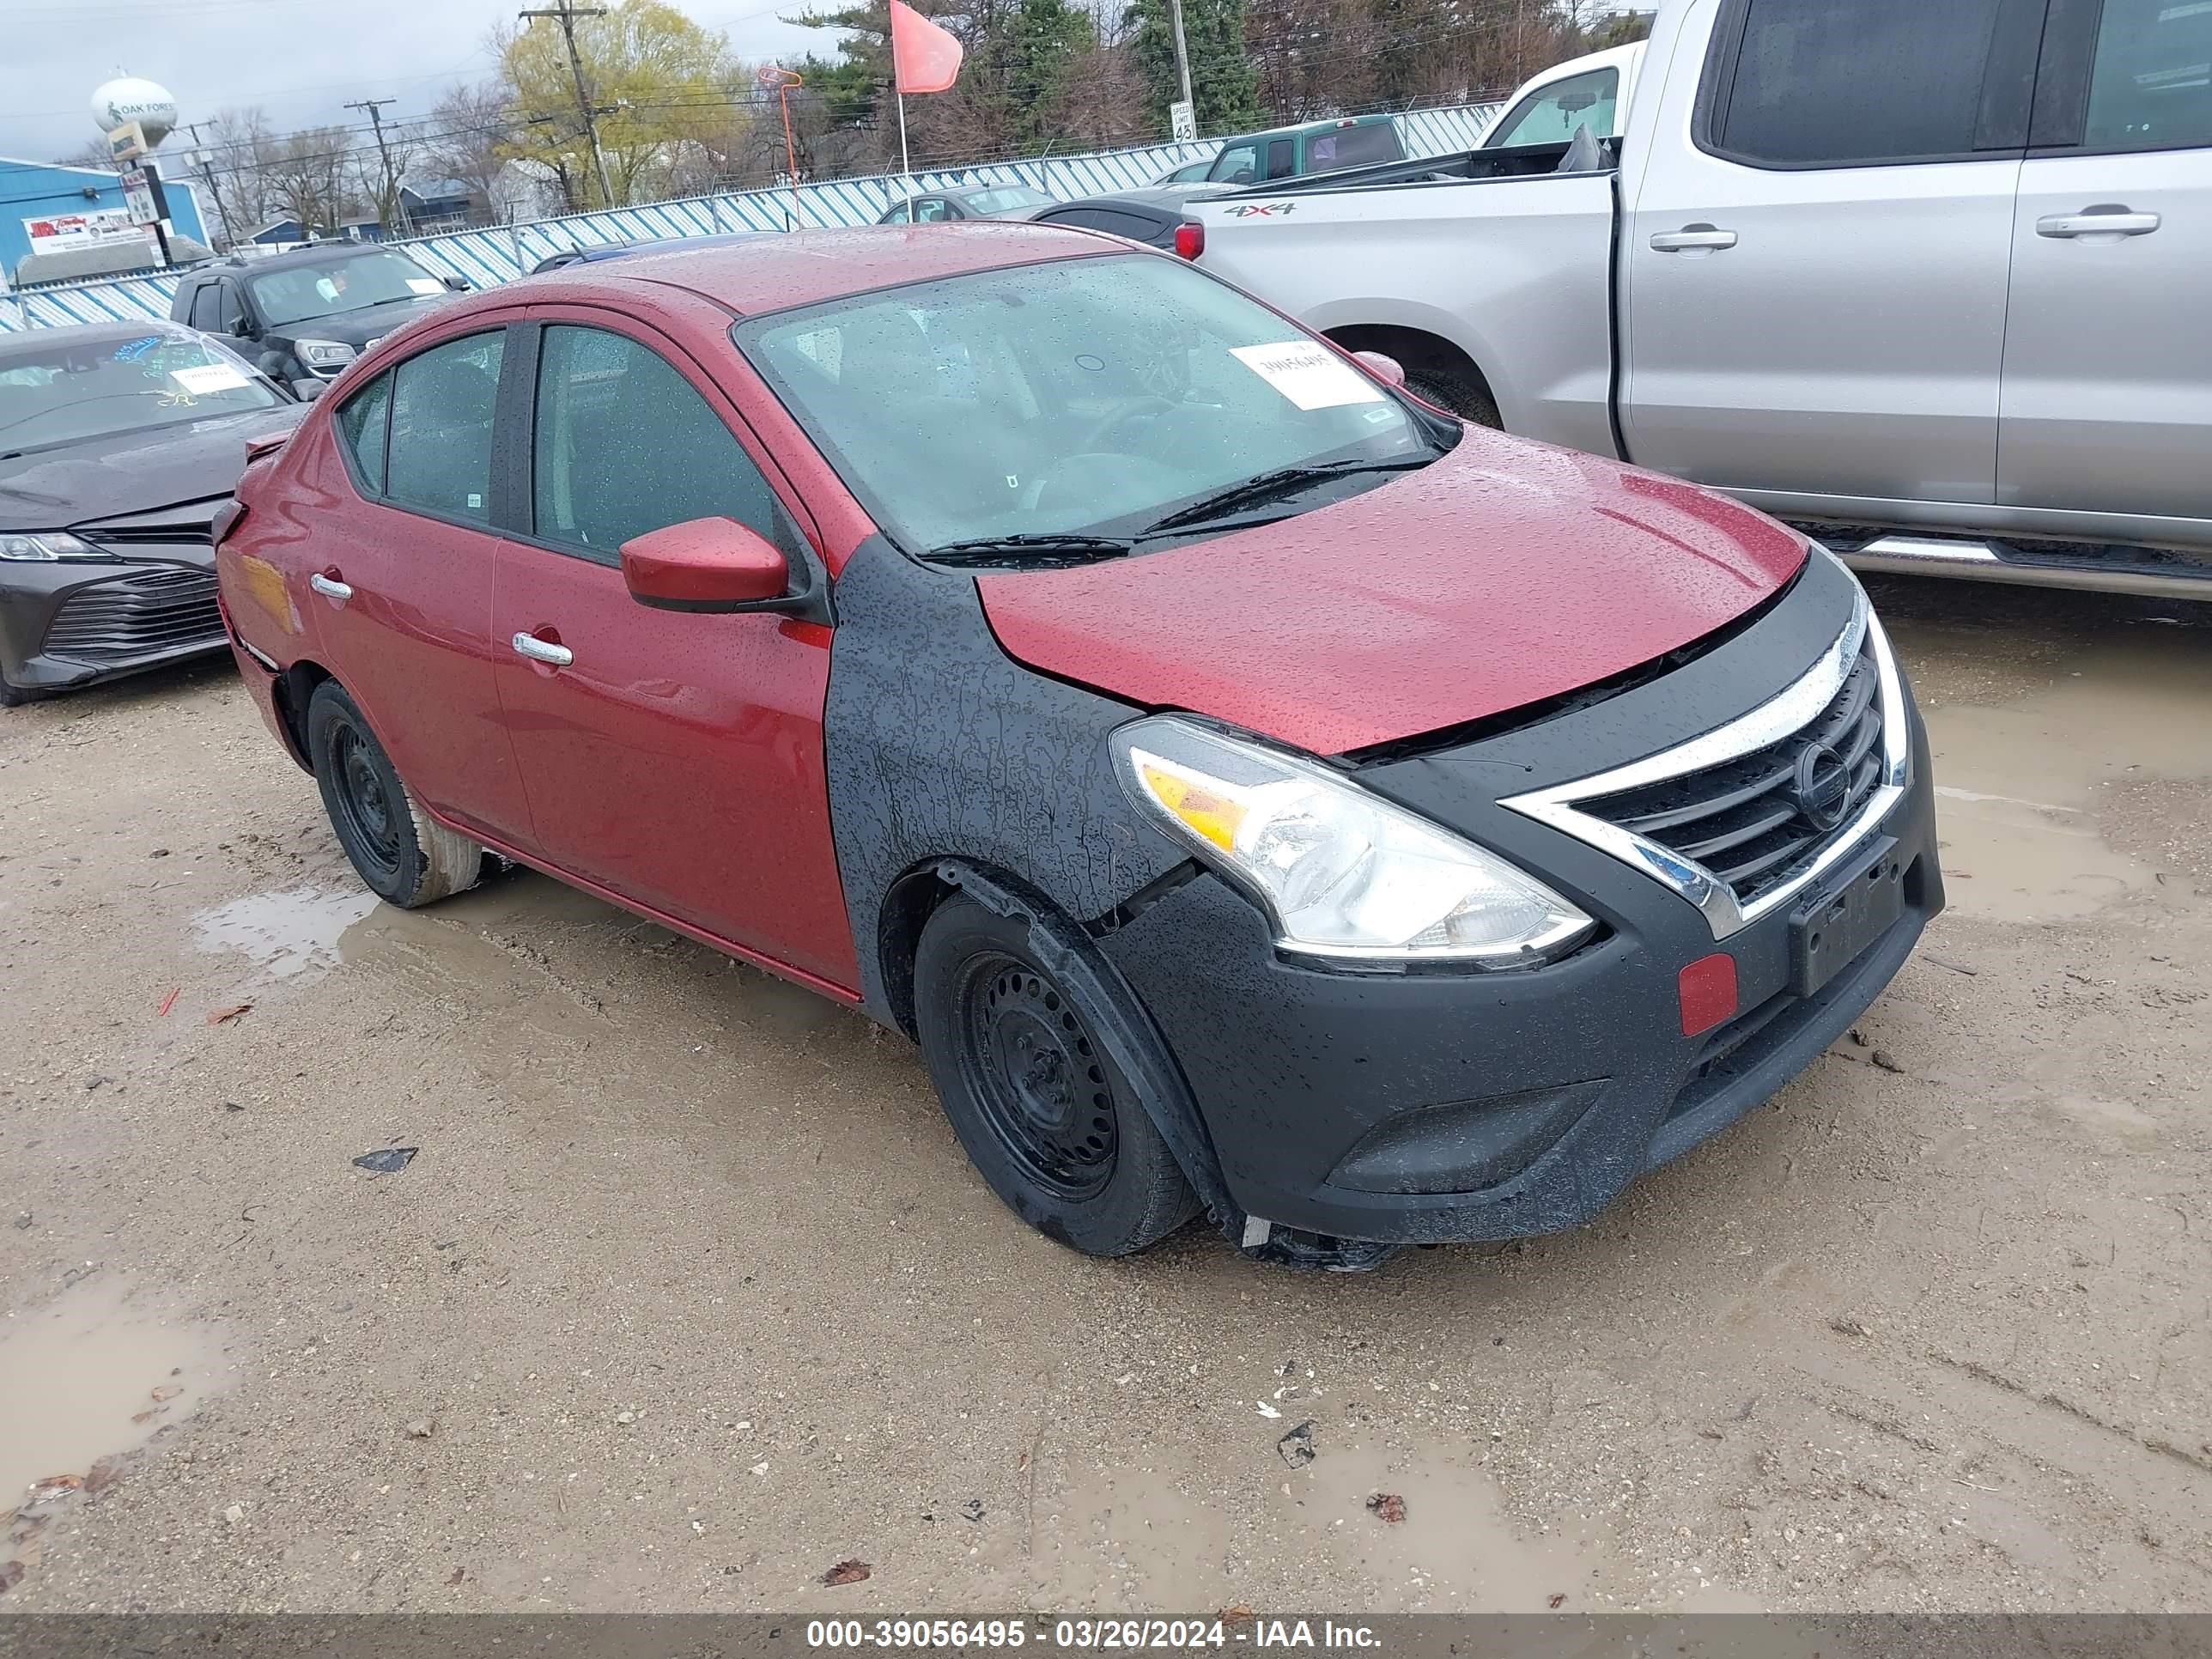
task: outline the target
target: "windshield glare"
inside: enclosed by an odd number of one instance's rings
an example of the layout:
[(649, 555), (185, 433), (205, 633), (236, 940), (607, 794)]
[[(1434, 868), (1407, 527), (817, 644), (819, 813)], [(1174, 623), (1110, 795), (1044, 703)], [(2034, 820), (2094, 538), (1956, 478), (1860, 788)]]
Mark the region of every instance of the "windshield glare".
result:
[[(970, 275), (829, 303), (738, 326), (738, 342), (807, 427), (881, 527), (914, 552), (1004, 535), (1132, 534), (1178, 507), (1285, 467), (1341, 460), (1389, 464), (1437, 453), (1437, 439), (1400, 403), (1330, 349), (1242, 295), (1176, 260), (1133, 255), (1082, 258)], [(1348, 487), (1364, 487), (1389, 475), (1376, 472)]]
[(377, 304), (437, 296), (447, 292), (444, 283), (408, 257), (392, 251), (377, 251), (333, 259), (325, 264), (290, 267), (254, 276), (248, 283), (268, 325), (279, 326), (314, 318), (361, 310)]
[(211, 341), (188, 334), (149, 331), (143, 337), (89, 344), (49, 338), (0, 352), (0, 455), (142, 428), (274, 407), (282, 401), (276, 392), (244, 362)]

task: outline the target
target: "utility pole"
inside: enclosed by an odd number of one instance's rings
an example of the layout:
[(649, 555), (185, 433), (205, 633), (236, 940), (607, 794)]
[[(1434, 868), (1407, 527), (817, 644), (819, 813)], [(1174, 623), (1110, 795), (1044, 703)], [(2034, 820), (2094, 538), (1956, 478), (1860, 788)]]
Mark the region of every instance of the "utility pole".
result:
[(605, 207), (614, 206), (611, 185), (596, 127), (596, 113), (586, 84), (575, 40), (574, 22), (577, 18), (605, 15), (605, 8), (577, 8), (571, 0), (565, 0), (556, 9), (525, 9), (517, 14), (525, 21), (542, 16), (557, 19), (563, 33), (574, 83), (580, 111)]
[(1170, 0), (1170, 9), (1182, 102), (1192, 109), (1194, 122), (1195, 118), (1194, 104), (1186, 40), (1182, 0)]
[[(380, 205), (380, 222), (387, 216), (397, 218), (400, 216), (397, 183), (381, 124), (380, 108), (396, 103), (397, 99), (386, 99), (346, 102), (342, 107), (366, 110), (372, 125), (375, 142), (381, 158), (386, 185), (384, 198)], [(387, 234), (393, 227), (386, 226)], [(404, 232), (404, 225), (397, 228)]]

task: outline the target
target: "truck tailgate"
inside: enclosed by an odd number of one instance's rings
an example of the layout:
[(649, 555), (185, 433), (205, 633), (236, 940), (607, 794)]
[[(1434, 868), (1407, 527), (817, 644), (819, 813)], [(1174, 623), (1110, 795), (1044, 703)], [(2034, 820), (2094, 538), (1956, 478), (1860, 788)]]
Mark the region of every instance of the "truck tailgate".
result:
[(1615, 453), (1609, 408), (1614, 174), (1601, 172), (1244, 194), (1190, 204), (1186, 214), (1206, 226), (1204, 266), (1325, 333), (1362, 325), (1413, 328), (1443, 337), (1467, 354), (1487, 380), (1508, 430), (1607, 456)]

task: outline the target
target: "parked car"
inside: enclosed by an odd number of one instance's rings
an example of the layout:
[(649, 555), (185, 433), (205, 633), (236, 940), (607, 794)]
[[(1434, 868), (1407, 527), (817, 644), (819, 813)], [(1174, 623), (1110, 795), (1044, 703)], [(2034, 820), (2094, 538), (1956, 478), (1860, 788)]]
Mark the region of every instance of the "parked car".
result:
[(1188, 184), (1180, 185), (1141, 187), (1054, 205), (1033, 216), (1034, 222), (1106, 232), (1167, 251), (1174, 250), (1176, 233), (1185, 224), (1185, 208), (1189, 203), (1235, 191), (1236, 185)]
[(309, 397), (374, 342), (469, 289), (465, 281), (432, 273), (403, 250), (345, 241), (310, 245), (265, 258), (234, 257), (186, 273), (172, 302), (171, 318), (206, 332), (231, 338), (264, 374)]
[(737, 244), (770, 232), (745, 231), (718, 234), (632, 240), (587, 246), (563, 250), (548, 255), (533, 266), (529, 274), (535, 276), (574, 265), (628, 257), (636, 252), (680, 248), (688, 250)]
[(1153, 183), (1159, 187), (1205, 181), (1213, 164), (1214, 155), (1210, 155), (1203, 159), (1184, 164), (1159, 176)]
[(1863, 568), (2137, 592), (2212, 595), (2212, 338), (2197, 303), (2212, 246), (2212, 8), (2129, 0), (2088, 7), (1767, 0), (1689, 0), (1662, 9), (1621, 140), (1496, 149), (1195, 204), (1207, 264), (1348, 346), (1392, 353), (1425, 395), (1515, 432), (1620, 458), (1726, 490), (1823, 536)]
[(1483, 134), (1481, 148), (1496, 149), (1536, 143), (1565, 143), (1584, 127), (1598, 140), (1618, 135), (1620, 113), (1627, 108), (1647, 51), (1646, 42), (1641, 41), (1572, 58), (1539, 73), (1515, 91), (1501, 114)]
[(1385, 113), (1319, 121), (1226, 140), (1200, 178), (1206, 182), (1249, 184), (1401, 160), (1405, 155), (1394, 118)]
[(945, 238), (805, 231), (721, 253), (639, 255), (464, 300), (350, 368), (278, 454), (249, 469), (216, 555), (241, 669), (275, 738), (317, 778), (337, 836), (366, 884), (395, 905), (428, 904), (477, 880), (489, 847), (910, 1032), (975, 1165), (1017, 1214), (1084, 1251), (1138, 1250), (1203, 1208), (1240, 1247), (1276, 1259), (1361, 1267), (1403, 1242), (1522, 1236), (1585, 1221), (1639, 1172), (1716, 1133), (1810, 1064), (1887, 983), (1942, 902), (1926, 744), (1901, 672), (1857, 582), (1806, 539), (1735, 502), (1620, 465), (1464, 427), (1401, 394), (1387, 360), (1354, 361), (1176, 258), (1050, 227), (998, 225)]
[(1048, 194), (1025, 185), (992, 185), (921, 192), (894, 204), (876, 221), (879, 224), (922, 223), (968, 219), (1025, 219), (1054, 201)]
[(244, 468), (247, 441), (289, 430), (302, 413), (297, 401), (216, 341), (172, 324), (141, 319), (0, 335), (0, 705), (119, 677), (193, 654), (223, 649), (226, 641), (216, 604), (210, 523)]

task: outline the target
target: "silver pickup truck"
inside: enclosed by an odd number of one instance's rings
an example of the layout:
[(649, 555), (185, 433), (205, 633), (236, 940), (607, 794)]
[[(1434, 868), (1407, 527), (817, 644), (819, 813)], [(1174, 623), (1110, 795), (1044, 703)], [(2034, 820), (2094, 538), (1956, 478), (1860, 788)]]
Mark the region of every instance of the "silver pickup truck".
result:
[(1421, 394), (1512, 432), (1617, 457), (1724, 489), (1811, 531), (1861, 567), (2212, 599), (2212, 0), (1666, 0), (1617, 137), (1499, 148), (1275, 184), (1193, 205), (1204, 264), (1353, 348), (1395, 356)]

